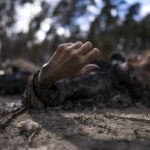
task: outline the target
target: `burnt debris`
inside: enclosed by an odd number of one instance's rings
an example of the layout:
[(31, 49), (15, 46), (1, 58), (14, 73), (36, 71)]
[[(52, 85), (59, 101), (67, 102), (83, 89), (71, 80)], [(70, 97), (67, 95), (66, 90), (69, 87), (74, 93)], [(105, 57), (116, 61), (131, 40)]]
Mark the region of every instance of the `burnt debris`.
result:
[[(50, 106), (57, 106), (63, 103), (63, 108), (68, 109), (90, 107), (96, 106), (97, 107), (103, 107), (107, 106), (112, 107), (117, 107), (121, 106), (126, 107), (130, 106), (131, 104), (140, 103), (150, 106), (150, 56), (132, 57), (126, 58), (118, 54), (110, 58), (113, 63), (108, 63), (102, 60), (99, 62), (97, 61), (93, 62), (100, 66), (99, 70), (92, 72), (84, 76), (80, 77), (65, 79), (56, 83), (57, 88), (57, 92), (55, 94), (53, 102), (55, 103)], [(0, 75), (0, 95), (22, 94), (25, 89), (27, 83), (31, 76), (31, 72), (26, 72), (21, 70), (15, 66), (12, 70), (12, 74), (8, 73)]]

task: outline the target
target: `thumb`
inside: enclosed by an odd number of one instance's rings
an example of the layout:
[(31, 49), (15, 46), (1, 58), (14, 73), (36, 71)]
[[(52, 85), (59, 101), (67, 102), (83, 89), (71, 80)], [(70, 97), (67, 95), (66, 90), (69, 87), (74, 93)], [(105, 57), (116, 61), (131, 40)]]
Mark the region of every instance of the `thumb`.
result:
[(80, 70), (79, 75), (84, 75), (94, 70), (96, 70), (100, 68), (98, 65), (94, 64), (89, 64), (85, 66)]

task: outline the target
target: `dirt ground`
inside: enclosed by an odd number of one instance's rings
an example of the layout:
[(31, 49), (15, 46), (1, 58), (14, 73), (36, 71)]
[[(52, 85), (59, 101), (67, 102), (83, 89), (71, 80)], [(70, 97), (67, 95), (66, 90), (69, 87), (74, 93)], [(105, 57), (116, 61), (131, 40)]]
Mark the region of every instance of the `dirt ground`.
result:
[[(33, 110), (29, 110), (15, 118), (5, 129), (0, 129), (0, 150), (150, 150), (150, 109), (146, 108), (143, 106), (137, 104), (128, 108), (118, 109), (107, 108), (105, 107), (100, 109), (94, 108), (92, 110), (88, 108), (78, 111), (69, 111), (65, 110), (60, 107), (50, 108), (40, 111)], [(11, 106), (16, 109), (20, 106), (20, 97), (15, 97), (11, 98), (7, 97), (0, 97), (0, 119), (2, 120), (8, 116), (12, 110), (4, 110), (7, 104), (11, 109)], [(30, 122), (34, 122), (37, 126), (32, 130), (21, 130), (17, 124), (21, 122), (27, 120)], [(15, 106), (12, 102), (16, 102)]]

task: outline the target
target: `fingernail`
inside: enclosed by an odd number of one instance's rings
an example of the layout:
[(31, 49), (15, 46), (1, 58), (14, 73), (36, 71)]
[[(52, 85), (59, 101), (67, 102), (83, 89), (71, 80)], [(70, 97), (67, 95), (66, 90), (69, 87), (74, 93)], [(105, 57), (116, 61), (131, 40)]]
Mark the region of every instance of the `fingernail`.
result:
[(84, 44), (88, 44), (92, 49), (93, 45), (91, 42), (90, 42), (88, 41)]

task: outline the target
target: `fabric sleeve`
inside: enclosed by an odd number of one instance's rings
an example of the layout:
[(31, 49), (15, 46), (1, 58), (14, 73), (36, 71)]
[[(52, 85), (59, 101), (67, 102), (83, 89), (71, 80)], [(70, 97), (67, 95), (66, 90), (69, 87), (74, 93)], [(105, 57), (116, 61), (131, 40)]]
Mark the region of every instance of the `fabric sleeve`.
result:
[(40, 71), (36, 72), (33, 76), (31, 81), (27, 86), (25, 91), (23, 95), (22, 101), (24, 106), (28, 108), (44, 109), (45, 108), (48, 106), (53, 105), (53, 104), (56, 99), (57, 92), (57, 88), (55, 84), (54, 84), (47, 88), (41, 88), (38, 83), (37, 81), (39, 72)]

